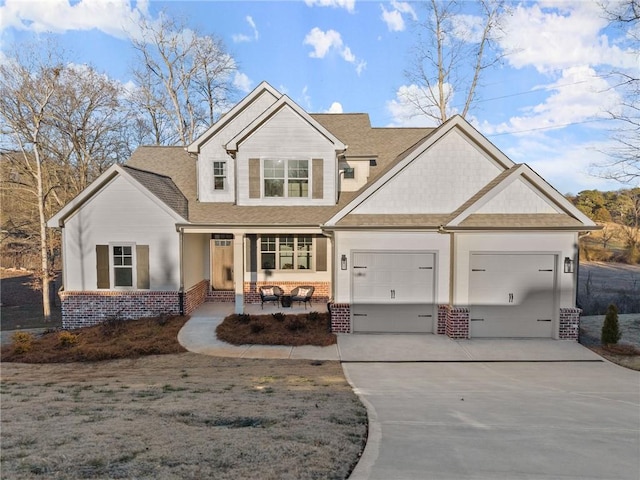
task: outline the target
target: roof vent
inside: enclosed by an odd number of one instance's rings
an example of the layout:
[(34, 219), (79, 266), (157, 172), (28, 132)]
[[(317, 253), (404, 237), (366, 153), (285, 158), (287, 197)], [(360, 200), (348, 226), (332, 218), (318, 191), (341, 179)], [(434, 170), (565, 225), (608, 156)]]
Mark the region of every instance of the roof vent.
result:
[(376, 159), (370, 159), (370, 166), (377, 166), (377, 162)]

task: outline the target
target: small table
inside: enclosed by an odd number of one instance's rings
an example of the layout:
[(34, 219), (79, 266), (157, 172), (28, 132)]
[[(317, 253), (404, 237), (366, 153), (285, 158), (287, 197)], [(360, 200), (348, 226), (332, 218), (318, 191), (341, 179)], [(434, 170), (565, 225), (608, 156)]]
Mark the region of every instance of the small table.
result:
[(284, 308), (290, 308), (292, 303), (291, 295), (281, 295), (280, 298), (281, 306)]

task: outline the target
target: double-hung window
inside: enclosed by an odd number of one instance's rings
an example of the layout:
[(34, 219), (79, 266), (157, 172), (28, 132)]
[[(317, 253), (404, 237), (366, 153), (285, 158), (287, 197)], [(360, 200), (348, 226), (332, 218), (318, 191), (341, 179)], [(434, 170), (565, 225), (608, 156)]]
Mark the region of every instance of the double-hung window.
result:
[(132, 245), (112, 245), (113, 284), (114, 287), (128, 287), (130, 288), (134, 286), (134, 250)]
[(261, 268), (264, 270), (286, 270), (305, 269), (309, 270), (313, 268), (313, 236), (301, 235), (261, 236), (260, 243)]
[(309, 160), (285, 159), (264, 159), (263, 167), (264, 197), (309, 197)]
[(213, 161), (213, 176), (214, 190), (226, 190), (226, 161)]

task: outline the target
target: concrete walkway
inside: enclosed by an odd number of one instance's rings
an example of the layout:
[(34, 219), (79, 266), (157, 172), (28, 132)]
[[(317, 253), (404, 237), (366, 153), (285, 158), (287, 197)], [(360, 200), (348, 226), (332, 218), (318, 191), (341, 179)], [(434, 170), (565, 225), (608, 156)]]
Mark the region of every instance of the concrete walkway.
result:
[[(507, 361), (516, 362), (537, 361), (541, 362), (558, 361), (602, 361), (601, 357), (576, 342), (545, 339), (489, 339), (453, 340), (445, 336), (428, 334), (413, 335), (391, 334), (338, 334), (338, 344), (327, 347), (302, 346), (298, 347), (249, 345), (235, 346), (217, 339), (215, 332), (217, 325), (234, 310), (233, 304), (205, 303), (191, 314), (191, 318), (179, 332), (178, 340), (188, 351), (213, 356), (251, 358), (264, 358), (332, 360), (346, 362), (494, 362)], [(262, 310), (260, 305), (248, 305), (245, 312), (250, 314), (271, 313), (282, 310), (285, 314), (305, 312), (303, 306), (283, 309), (266, 304)], [(324, 310), (324, 305), (315, 310)]]

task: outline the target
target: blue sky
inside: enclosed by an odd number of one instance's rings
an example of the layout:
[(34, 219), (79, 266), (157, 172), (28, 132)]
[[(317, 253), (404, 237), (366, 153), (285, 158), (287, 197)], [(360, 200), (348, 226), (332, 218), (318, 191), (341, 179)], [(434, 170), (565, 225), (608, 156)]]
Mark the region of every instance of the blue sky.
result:
[[(27, 41), (46, 32), (52, 33), (75, 63), (88, 63), (123, 83), (131, 82), (130, 70), (133, 54), (126, 32), (135, 35), (136, 18), (157, 19), (161, 11), (185, 18), (190, 26), (222, 38), (239, 68), (234, 81), (241, 91), (249, 91), (264, 79), (311, 112), (368, 112), (374, 126), (430, 126), (403, 98), (403, 93), (414, 88), (404, 74), (411, 62), (410, 50), (418, 35), (412, 21), (424, 18), (426, 12), (418, 2), (333, 0), (279, 1), (179, 1), (89, 0), (5, 0), (0, 2), (0, 40), (4, 46)], [(605, 161), (613, 124), (605, 119), (607, 110), (615, 109), (620, 100), (606, 75), (612, 68), (640, 74), (639, 50), (622, 31), (608, 27), (595, 0), (545, 0), (537, 2), (511, 2), (511, 13), (503, 25), (504, 33), (498, 45), (501, 52), (509, 52), (500, 66), (486, 75), (477, 106), (467, 118), (514, 161), (528, 164), (562, 193), (575, 193), (589, 188), (616, 189), (625, 186), (596, 177), (593, 165)], [(474, 2), (465, 3), (466, 20), (473, 23)], [(454, 95), (453, 108), (462, 100)]]

